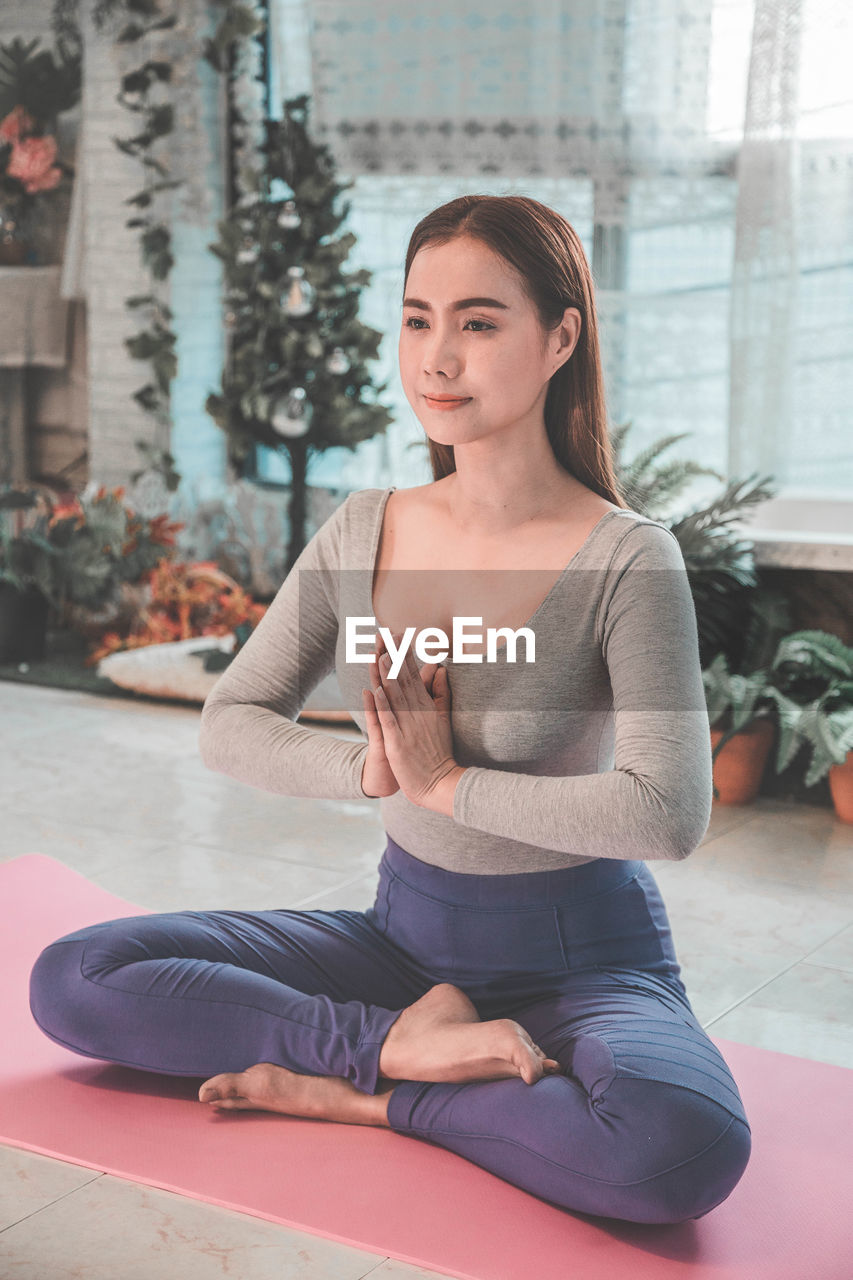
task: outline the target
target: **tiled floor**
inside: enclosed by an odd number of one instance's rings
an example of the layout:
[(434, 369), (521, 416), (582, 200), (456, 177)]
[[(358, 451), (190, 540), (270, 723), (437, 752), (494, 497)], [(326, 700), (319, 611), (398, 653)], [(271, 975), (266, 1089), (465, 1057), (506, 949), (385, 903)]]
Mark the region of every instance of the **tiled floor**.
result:
[[(0, 861), (29, 852), (47, 853), (131, 902), (150, 910), (287, 907), (366, 908), (371, 902), (384, 839), (375, 802), (347, 803), (290, 799), (253, 789), (206, 770), (197, 754), (198, 709), (114, 699), (0, 682), (0, 752), (3, 804)], [(650, 863), (665, 898), (687, 990), (700, 1021), (716, 1036), (853, 1068), (853, 827), (836, 822), (830, 810), (764, 800), (746, 809), (717, 808), (704, 844), (683, 863)], [(0, 1146), (0, 1272), (5, 1280), (173, 1280), (300, 1278), (315, 1280), (403, 1280), (433, 1273), (210, 1205), (16, 1149)]]

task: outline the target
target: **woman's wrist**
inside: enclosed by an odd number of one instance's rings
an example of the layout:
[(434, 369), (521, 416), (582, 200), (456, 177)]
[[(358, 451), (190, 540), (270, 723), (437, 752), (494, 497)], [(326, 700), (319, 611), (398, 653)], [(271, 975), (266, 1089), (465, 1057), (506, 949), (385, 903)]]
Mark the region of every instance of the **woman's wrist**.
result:
[(420, 806), (434, 812), (440, 813), (448, 817), (453, 817), (453, 805), (454, 795), (460, 778), (465, 771), (465, 766), (454, 765), (436, 784)]

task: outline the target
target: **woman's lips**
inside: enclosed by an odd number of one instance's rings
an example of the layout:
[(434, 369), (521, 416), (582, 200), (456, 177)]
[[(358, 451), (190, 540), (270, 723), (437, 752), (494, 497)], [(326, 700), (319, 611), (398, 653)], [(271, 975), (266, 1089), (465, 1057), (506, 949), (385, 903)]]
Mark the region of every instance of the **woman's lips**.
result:
[(429, 396), (424, 396), (430, 406), (440, 410), (447, 410), (459, 407), (469, 402), (471, 398), (435, 399)]

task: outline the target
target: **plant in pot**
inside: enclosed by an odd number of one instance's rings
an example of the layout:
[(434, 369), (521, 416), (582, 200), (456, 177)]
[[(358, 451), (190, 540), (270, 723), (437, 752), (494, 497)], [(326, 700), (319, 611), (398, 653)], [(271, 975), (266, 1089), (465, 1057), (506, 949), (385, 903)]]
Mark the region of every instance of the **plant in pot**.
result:
[[(146, 573), (175, 550), (175, 534), (183, 525), (169, 521), (165, 515), (145, 519), (122, 503), (123, 488), (108, 491), (103, 486), (93, 494), (60, 498), (45, 488), (9, 489), (0, 495), (0, 582), (5, 583), (4, 606), (13, 615), (5, 629), (5, 644), (0, 644), (0, 662), (43, 658), (46, 630), (51, 621), (58, 628), (98, 635), (120, 616), (134, 612), (138, 604), (134, 592), (145, 589), (145, 584), (138, 586)], [(22, 603), (39, 610), (40, 632), (36, 634), (21, 626), (20, 613)]]
[(802, 630), (786, 636), (780, 643), (772, 663), (769, 695), (775, 704), (779, 727), (779, 741), (776, 763), (777, 772), (782, 772), (794, 759), (802, 746), (809, 750), (809, 762), (805, 777), (805, 786), (813, 786), (828, 774), (830, 790), (837, 816), (844, 822), (853, 823), (853, 647), (847, 645), (838, 637), (819, 630)]
[(773, 701), (768, 692), (768, 671), (759, 668), (746, 675), (730, 672), (725, 654), (720, 653), (702, 673), (711, 732), (714, 797), (724, 804), (742, 804), (750, 802), (756, 798), (772, 743), (774, 730), (772, 721)]
[(63, 606), (59, 622), (89, 636), (98, 636), (118, 618), (135, 614), (147, 590), (146, 575), (164, 559), (171, 559), (176, 551), (176, 535), (184, 524), (170, 521), (166, 515), (145, 518), (123, 503), (124, 487), (107, 490), (103, 485), (95, 493), (74, 496), (52, 507), (47, 524), (47, 535), (51, 543), (61, 550)]
[(741, 642), (734, 657), (729, 653), (718, 653), (702, 673), (711, 731), (714, 795), (722, 804), (750, 803), (758, 794), (774, 734), (773, 720), (775, 709), (769, 667), (776, 645), (790, 625), (790, 609), (787, 599), (779, 591), (760, 585), (745, 594), (740, 593), (742, 626)]

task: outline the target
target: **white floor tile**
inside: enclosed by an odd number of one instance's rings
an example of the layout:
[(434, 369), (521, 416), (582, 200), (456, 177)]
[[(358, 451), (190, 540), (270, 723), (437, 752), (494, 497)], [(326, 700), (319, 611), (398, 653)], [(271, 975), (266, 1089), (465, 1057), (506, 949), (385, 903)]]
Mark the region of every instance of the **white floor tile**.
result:
[[(32, 1152), (0, 1144), (0, 1232), (40, 1211), (84, 1185), (102, 1176), (98, 1171), (54, 1159)], [(0, 1236), (0, 1254), (2, 1254), (2, 1240)]]
[(384, 1260), (381, 1256), (352, 1248), (267, 1221), (110, 1176), (102, 1176), (0, 1234), (0, 1258), (3, 1280), (158, 1280), (220, 1280), (224, 1276), (248, 1280), (358, 1280)]
[(853, 1069), (853, 974), (804, 962), (796, 965), (715, 1022), (710, 1029), (712, 1035)]
[(807, 963), (853, 973), (853, 926), (852, 924), (809, 954)]
[(96, 882), (112, 892), (149, 911), (270, 910), (298, 907), (303, 901), (332, 893), (352, 881), (353, 871), (343, 868), (338, 871), (289, 862), (282, 858), (261, 858), (237, 850), (230, 852), (181, 844), (159, 848), (142, 862), (133, 859), (100, 873)]

